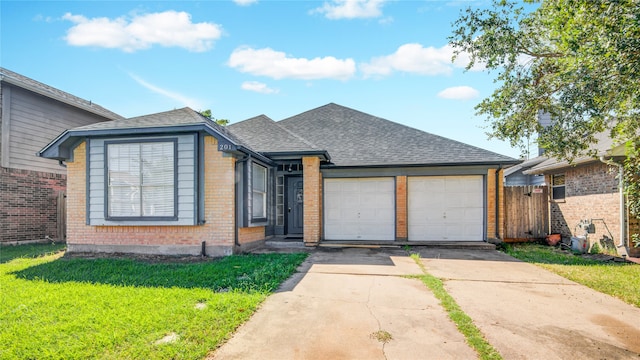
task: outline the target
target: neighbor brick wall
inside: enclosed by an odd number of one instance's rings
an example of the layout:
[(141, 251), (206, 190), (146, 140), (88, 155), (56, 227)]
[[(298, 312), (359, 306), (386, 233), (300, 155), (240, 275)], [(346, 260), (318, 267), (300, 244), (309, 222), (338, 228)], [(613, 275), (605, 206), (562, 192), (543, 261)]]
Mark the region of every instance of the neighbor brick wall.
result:
[(57, 241), (65, 241), (57, 238), (58, 231), (57, 224), (57, 202), (59, 193), (65, 191), (66, 185), (66, 175), (43, 172), (6, 168), (2, 167), (0, 171), (0, 198), (3, 205), (0, 208), (0, 243), (44, 240), (47, 236)]
[(160, 246), (167, 245), (174, 246), (199, 247), (202, 241), (206, 241), (207, 246), (218, 246), (223, 253), (207, 251), (212, 255), (227, 255), (233, 250), (235, 233), (234, 229), (235, 219), (234, 202), (235, 158), (227, 156), (217, 150), (217, 139), (207, 136), (204, 141), (205, 167), (205, 197), (204, 212), (205, 224), (193, 226), (90, 226), (86, 224), (86, 178), (86, 142), (79, 145), (74, 151), (74, 161), (68, 164), (68, 212), (67, 217), (68, 225), (67, 244), (72, 245), (107, 245)]
[[(504, 188), (503, 184), (504, 178), (502, 169), (489, 169), (487, 175), (487, 193), (487, 238), (491, 239), (496, 237), (496, 206), (498, 206), (498, 220), (497, 237), (501, 239), (504, 237), (504, 192)], [(496, 186), (498, 186), (498, 202), (496, 205)], [(498, 181), (496, 185), (496, 171), (498, 171)]]
[[(619, 168), (602, 163), (591, 164), (568, 169), (564, 172), (565, 176), (565, 201), (550, 201), (550, 233), (561, 233), (565, 238), (573, 235), (577, 224), (584, 219), (603, 219), (612, 234), (615, 244), (620, 241), (620, 210), (617, 173)], [(602, 221), (594, 221), (597, 233), (588, 235), (590, 240), (600, 240), (604, 234), (609, 235)], [(551, 177), (547, 174), (546, 182), (551, 185)], [(578, 229), (581, 235), (583, 230)]]
[(407, 207), (407, 176), (397, 176), (396, 179), (396, 240), (405, 241), (408, 239)]
[(304, 218), (303, 237), (305, 245), (315, 245), (320, 241), (321, 231), (321, 176), (319, 166), (321, 161), (316, 157), (302, 157), (303, 168), (304, 212)]

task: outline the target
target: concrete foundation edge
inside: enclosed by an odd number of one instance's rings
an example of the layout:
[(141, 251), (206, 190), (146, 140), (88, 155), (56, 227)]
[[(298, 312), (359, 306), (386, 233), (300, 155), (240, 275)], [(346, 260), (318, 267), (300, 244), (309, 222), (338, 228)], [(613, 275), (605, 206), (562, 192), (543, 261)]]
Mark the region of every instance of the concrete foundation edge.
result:
[[(119, 253), (130, 254), (153, 255), (176, 256), (198, 256), (202, 255), (202, 245), (106, 245), (84, 244), (67, 244), (67, 253)], [(205, 246), (205, 252), (207, 257), (216, 257), (227, 256), (233, 254), (233, 246), (226, 246), (218, 245), (216, 246)]]

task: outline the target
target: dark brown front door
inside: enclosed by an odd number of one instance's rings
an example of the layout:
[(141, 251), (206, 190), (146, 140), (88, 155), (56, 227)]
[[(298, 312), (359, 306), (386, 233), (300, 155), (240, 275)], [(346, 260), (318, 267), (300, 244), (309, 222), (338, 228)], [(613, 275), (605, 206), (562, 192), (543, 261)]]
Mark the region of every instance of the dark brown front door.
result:
[(303, 206), (304, 202), (303, 177), (287, 177), (287, 234), (291, 235), (296, 234), (303, 234)]

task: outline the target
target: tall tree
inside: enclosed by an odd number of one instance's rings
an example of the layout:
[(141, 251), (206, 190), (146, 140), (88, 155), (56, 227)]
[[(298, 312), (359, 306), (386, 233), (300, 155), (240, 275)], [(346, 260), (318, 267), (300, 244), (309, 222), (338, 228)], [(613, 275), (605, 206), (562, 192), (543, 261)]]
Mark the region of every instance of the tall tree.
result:
[(212, 115), (212, 113), (210, 109), (205, 110), (201, 111), (200, 110), (200, 114), (206, 118), (210, 120), (214, 121), (218, 124), (222, 126), (224, 126), (228, 125), (230, 121), (227, 119), (215, 119)]
[[(490, 8), (480, 9), (467, 8), (453, 25), (453, 34), (448, 38), (456, 49), (455, 57), (467, 54), (471, 60), (468, 69), (475, 65), (484, 65), (487, 70), (498, 73), (494, 81), (499, 85), (491, 96), (481, 101), (476, 107), (477, 113), (489, 117), (489, 136), (509, 141), (514, 146), (524, 147), (526, 139), (536, 135), (538, 142), (550, 155), (571, 160), (579, 154), (587, 152), (597, 133), (607, 130), (618, 144), (626, 144), (627, 156), (625, 167), (626, 190), (631, 200), (631, 212), (640, 216), (640, 188), (637, 183), (640, 163), (640, 0), (527, 0), (523, 3), (510, 0), (494, 0)], [(550, 113), (555, 122), (545, 129), (537, 121), (537, 115), (540, 110)]]

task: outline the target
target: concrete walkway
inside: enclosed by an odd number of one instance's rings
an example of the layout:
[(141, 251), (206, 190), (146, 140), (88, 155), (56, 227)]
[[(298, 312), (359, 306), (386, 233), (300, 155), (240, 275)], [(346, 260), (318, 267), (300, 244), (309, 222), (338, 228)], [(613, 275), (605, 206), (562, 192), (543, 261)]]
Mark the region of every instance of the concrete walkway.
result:
[(640, 309), (549, 272), (534, 265), (518, 261), (502, 253), (495, 251), (468, 253), (460, 250), (443, 251), (431, 249), (421, 251), (422, 262), (430, 274), (446, 280), (445, 287), (461, 307), (474, 321), (492, 345), (507, 359), (640, 359)]
[[(296, 275), (284, 284), (279, 292), (269, 297), (249, 321), (225, 344), (209, 358), (218, 359), (475, 359), (478, 355), (470, 348), (433, 295), (420, 281), (402, 276), (421, 274), (421, 270), (403, 249), (350, 249), (315, 249)], [(640, 359), (640, 309), (572, 282), (529, 264), (523, 263), (496, 251), (435, 249), (420, 250), (423, 263), (430, 274), (445, 279), (445, 287), (505, 359)], [(391, 339), (385, 342), (384, 335), (390, 335)]]

